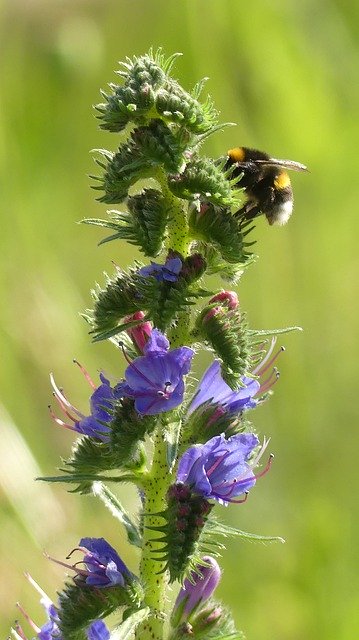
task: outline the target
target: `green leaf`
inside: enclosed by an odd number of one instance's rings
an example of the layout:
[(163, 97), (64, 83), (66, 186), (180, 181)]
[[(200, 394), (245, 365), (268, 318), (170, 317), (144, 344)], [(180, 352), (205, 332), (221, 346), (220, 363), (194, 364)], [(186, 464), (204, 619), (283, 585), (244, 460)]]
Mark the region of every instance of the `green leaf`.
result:
[(298, 326), (291, 326), (293, 327), (288, 327), (280, 329), (257, 330), (248, 330), (249, 335), (260, 336), (272, 336), (276, 335), (289, 333), (295, 331), (303, 331), (302, 327)]
[(253, 542), (257, 542), (265, 544), (268, 543), (285, 543), (285, 541), (282, 537), (276, 536), (265, 536), (257, 534), (246, 532), (226, 524), (224, 524), (212, 517), (207, 521), (207, 530), (206, 532), (210, 535), (220, 535), (224, 537), (235, 536), (239, 537), (244, 540)]
[(166, 425), (165, 436), (167, 448), (167, 462), (169, 471), (172, 471), (174, 465), (176, 460), (178, 449), (179, 439), (181, 431), (181, 421), (177, 421)]
[(109, 510), (115, 518), (119, 520), (126, 530), (128, 541), (133, 545), (142, 548), (142, 539), (137, 527), (131, 519), (117, 497), (110, 490), (106, 485), (99, 481), (95, 481), (92, 487), (93, 494), (100, 499)]
[(150, 611), (149, 607), (145, 607), (137, 611), (136, 611), (123, 621), (111, 634), (111, 640), (128, 640), (133, 637), (134, 632), (141, 622), (142, 623), (149, 615)]

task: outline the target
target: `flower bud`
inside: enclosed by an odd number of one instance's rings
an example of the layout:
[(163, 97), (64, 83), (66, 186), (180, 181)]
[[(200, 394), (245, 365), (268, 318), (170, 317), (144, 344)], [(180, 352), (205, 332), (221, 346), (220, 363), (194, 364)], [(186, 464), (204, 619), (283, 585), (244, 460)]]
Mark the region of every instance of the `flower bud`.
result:
[(204, 556), (202, 559), (203, 564), (197, 566), (196, 572), (192, 571), (190, 579), (186, 578), (176, 600), (172, 616), (172, 625), (177, 626), (181, 623), (190, 621), (198, 610), (212, 595), (220, 580), (221, 574), (220, 568), (215, 559), (210, 556)]
[[(133, 342), (140, 352), (143, 353), (147, 341), (151, 334), (152, 330), (152, 326), (150, 322), (146, 321), (135, 326), (127, 330), (128, 335), (130, 336)], [(127, 322), (144, 319), (145, 315), (142, 311), (138, 311), (131, 315), (126, 317), (125, 320)]]
[(223, 290), (215, 295), (210, 299), (209, 304), (213, 303), (218, 302), (232, 310), (239, 306), (239, 301), (236, 292), (232, 291), (227, 291)]

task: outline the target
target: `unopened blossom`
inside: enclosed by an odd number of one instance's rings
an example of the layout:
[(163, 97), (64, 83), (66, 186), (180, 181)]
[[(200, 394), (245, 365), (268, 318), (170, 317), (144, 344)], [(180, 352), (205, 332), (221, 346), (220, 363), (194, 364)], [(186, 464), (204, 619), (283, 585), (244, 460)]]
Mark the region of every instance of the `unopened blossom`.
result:
[(257, 456), (252, 458), (253, 453), (259, 444), (258, 437), (251, 433), (239, 433), (227, 439), (222, 435), (211, 438), (206, 444), (192, 446), (184, 453), (180, 460), (177, 475), (177, 481), (190, 487), (191, 491), (198, 494), (207, 499), (214, 499), (225, 505), (231, 502), (243, 502), (245, 498), (237, 500), (238, 496), (245, 494), (253, 487), (257, 479), (266, 473), (270, 467), (271, 457), (266, 467), (261, 473), (255, 475), (253, 469), (257, 464), (266, 446), (266, 441)]
[(142, 267), (139, 271), (140, 275), (145, 277), (152, 276), (160, 282), (176, 282), (181, 271), (182, 267), (182, 263), (181, 258), (175, 257), (173, 258), (168, 258), (165, 263), (166, 264), (161, 264), (153, 262), (152, 261), (150, 265)]
[(169, 411), (182, 403), (185, 387), (183, 377), (189, 372), (194, 351), (186, 346), (171, 350), (166, 336), (154, 328), (144, 348), (144, 355), (135, 359), (130, 363), (125, 372), (125, 382), (118, 384), (115, 388), (116, 397), (129, 397), (134, 399), (136, 411), (143, 415), (152, 415)]
[[(143, 353), (145, 346), (152, 331), (152, 326), (150, 322), (146, 321), (141, 323), (136, 326), (127, 329), (127, 332), (136, 346), (137, 346), (138, 350)], [(142, 311), (138, 311), (133, 314), (125, 318), (125, 322), (130, 322), (143, 319), (145, 315)]]
[(224, 306), (228, 307), (231, 310), (235, 309), (239, 306), (238, 295), (233, 291), (227, 291), (223, 290), (218, 293), (211, 298), (208, 304), (212, 304), (216, 302), (220, 302)]
[(220, 580), (221, 576), (221, 570), (216, 560), (210, 556), (203, 556), (202, 563), (196, 567), (196, 571), (191, 571), (191, 578), (186, 578), (176, 600), (172, 616), (175, 626), (181, 623), (191, 620), (192, 617), (212, 595)]

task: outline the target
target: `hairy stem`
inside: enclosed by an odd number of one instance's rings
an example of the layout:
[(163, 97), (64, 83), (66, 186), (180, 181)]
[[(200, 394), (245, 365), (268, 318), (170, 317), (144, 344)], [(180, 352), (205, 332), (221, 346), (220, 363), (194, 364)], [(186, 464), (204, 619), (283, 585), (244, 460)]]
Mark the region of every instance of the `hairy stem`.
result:
[(146, 478), (144, 511), (145, 515), (142, 554), (140, 566), (140, 576), (145, 589), (145, 598), (144, 603), (151, 608), (151, 615), (140, 625), (136, 632), (136, 640), (163, 640), (164, 636), (165, 609), (166, 593), (168, 586), (168, 573), (163, 571), (165, 563), (154, 559), (158, 554), (154, 551), (161, 548), (161, 544), (152, 540), (160, 535), (146, 527), (162, 526), (164, 522), (162, 517), (155, 514), (164, 510), (165, 506), (165, 498), (171, 479), (166, 456), (166, 444), (164, 440), (162, 428), (158, 427), (154, 440), (154, 455), (151, 469)]
[(169, 216), (168, 227), (167, 248), (178, 252), (185, 257), (188, 255), (189, 247), (189, 238), (188, 233), (189, 229), (187, 212), (185, 211), (183, 201), (180, 199), (174, 196), (168, 187), (167, 177), (164, 171), (160, 170), (157, 175), (156, 178), (160, 185), (162, 193), (167, 203)]

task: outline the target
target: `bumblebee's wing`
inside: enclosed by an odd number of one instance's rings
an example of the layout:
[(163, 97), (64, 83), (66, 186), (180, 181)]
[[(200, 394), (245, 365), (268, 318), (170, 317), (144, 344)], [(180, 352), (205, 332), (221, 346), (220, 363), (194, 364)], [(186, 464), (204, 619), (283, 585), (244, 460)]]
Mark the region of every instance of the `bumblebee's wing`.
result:
[(271, 158), (267, 160), (261, 160), (259, 159), (254, 161), (256, 165), (265, 166), (276, 166), (285, 168), (290, 170), (299, 171), (308, 171), (308, 168), (304, 165), (300, 163), (294, 161), (288, 160), (283, 160)]

